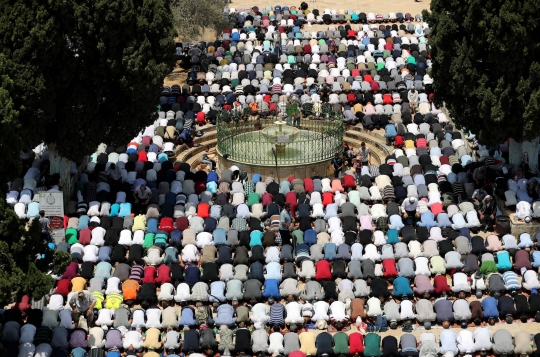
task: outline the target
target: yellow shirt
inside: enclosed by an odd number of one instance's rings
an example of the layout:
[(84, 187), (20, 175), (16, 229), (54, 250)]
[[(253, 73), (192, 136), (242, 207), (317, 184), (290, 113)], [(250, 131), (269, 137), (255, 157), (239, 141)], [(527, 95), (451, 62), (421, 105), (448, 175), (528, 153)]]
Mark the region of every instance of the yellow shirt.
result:
[(405, 143), (405, 149), (415, 149), (415, 145), (413, 140), (406, 140)]
[(72, 292), (76, 292), (84, 290), (86, 285), (86, 281), (84, 278), (80, 277), (76, 277), (71, 280), (72, 286)]
[(315, 333), (312, 331), (306, 331), (308, 332), (303, 332), (299, 335), (300, 347), (301, 345), (300, 351), (302, 351), (305, 355), (310, 356), (315, 356), (317, 353), (317, 349), (315, 345), (315, 341), (316, 337)]

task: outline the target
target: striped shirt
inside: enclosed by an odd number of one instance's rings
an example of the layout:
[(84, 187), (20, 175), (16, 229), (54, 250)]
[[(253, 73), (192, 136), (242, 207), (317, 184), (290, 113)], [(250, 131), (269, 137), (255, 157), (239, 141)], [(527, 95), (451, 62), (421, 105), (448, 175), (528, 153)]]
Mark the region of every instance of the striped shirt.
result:
[(284, 306), (280, 303), (274, 303), (270, 308), (270, 316), (269, 323), (273, 325), (280, 325), (284, 324)]
[(138, 282), (140, 282), (144, 273), (144, 270), (142, 266), (138, 265), (134, 265), (131, 269), (129, 279), (134, 280)]
[(520, 289), (521, 285), (518, 279), (518, 277), (516, 273), (512, 271), (508, 271), (502, 274), (502, 276), (504, 281), (505, 287), (507, 290)]

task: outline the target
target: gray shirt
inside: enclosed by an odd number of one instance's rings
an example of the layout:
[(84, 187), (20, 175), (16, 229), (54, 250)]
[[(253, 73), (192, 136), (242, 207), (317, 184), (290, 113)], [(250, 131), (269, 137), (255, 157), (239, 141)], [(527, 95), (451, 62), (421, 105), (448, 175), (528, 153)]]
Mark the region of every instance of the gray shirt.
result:
[(350, 279), (362, 279), (363, 275), (360, 261), (356, 260), (353, 260), (348, 263), (348, 272), (349, 270), (348, 277)]
[(296, 332), (288, 332), (288, 333), (284, 335), (284, 355), (286, 356), (295, 351), (300, 349), (300, 343), (298, 335)]
[(453, 303), (454, 317), (456, 321), (464, 320), (468, 320), (472, 317), (472, 313), (470, 309), (469, 304), (466, 299), (458, 299)]
[(384, 304), (384, 312), (388, 321), (396, 321), (400, 320), (400, 318), (399, 305), (392, 300), (391, 300)]
[(493, 344), (492, 347), (494, 354), (509, 354), (513, 353), (514, 347), (513, 342), (513, 338), (510, 332), (506, 329), (502, 329), (496, 331), (493, 335), (492, 340)]
[(121, 308), (115, 311), (114, 326), (116, 328), (117, 328), (121, 326), (128, 328), (132, 327), (131, 326), (130, 320), (131, 316), (131, 314), (129, 310), (125, 308)]
[(403, 276), (409, 278), (414, 277), (415, 275), (414, 263), (413, 260), (407, 257), (405, 257), (398, 260), (397, 265), (399, 276)]

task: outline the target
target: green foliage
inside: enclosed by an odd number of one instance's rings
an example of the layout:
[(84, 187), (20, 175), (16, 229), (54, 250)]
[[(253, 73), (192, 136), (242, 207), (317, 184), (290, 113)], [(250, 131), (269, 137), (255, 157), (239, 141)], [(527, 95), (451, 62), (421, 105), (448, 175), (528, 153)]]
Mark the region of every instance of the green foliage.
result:
[(19, 111), (19, 131), (26, 147), (32, 147), (43, 140), (49, 143), (56, 143), (60, 155), (75, 160), (93, 152), (99, 143), (104, 142), (114, 145), (122, 145), (129, 141), (137, 132), (152, 121), (151, 116), (155, 110), (155, 102), (161, 91), (164, 79), (174, 66), (174, 40), (176, 33), (172, 23), (173, 19), (169, 4), (163, 0), (98, 0), (94, 1), (76, 0), (54, 1), (43, 0), (29, 1), (6, 0), (0, 2), (0, 51), (5, 55), (7, 72), (13, 82), (13, 88), (10, 92), (15, 110)]
[[(0, 199), (0, 235), (2, 239), (0, 243), (0, 307), (17, 300), (19, 296), (26, 294), (33, 298), (39, 299), (49, 292), (54, 283), (53, 278), (46, 273), (51, 269), (57, 273), (63, 271), (70, 261), (69, 254), (51, 251), (47, 246), (47, 242), (41, 237), (41, 227), (39, 220), (35, 219), (26, 227), (24, 221), (18, 218), (14, 211), (7, 205), (4, 199)], [(37, 259), (43, 252), (46, 256), (42, 259)]]
[(210, 29), (218, 32), (226, 28), (228, 24), (223, 15), (223, 10), (229, 1), (225, 0), (199, 0), (195, 1), (183, 0), (174, 0), (171, 7), (174, 18), (174, 25), (182, 39), (189, 41), (198, 40), (202, 40), (204, 29)]
[(431, 0), (431, 12), (424, 11), (423, 15), (430, 27), (431, 32), (429, 40), (433, 62), (432, 75), (434, 80), (435, 100), (437, 104), (445, 103), (456, 124), (471, 130), (483, 144), (494, 144), (502, 142), (510, 136), (519, 141), (537, 137), (540, 129), (540, 43), (536, 37), (540, 27), (540, 8), (536, 0), (469, 0), (465, 1), (451, 0)]
[[(0, 140), (0, 151), (4, 155), (2, 160), (0, 160), (0, 178), (2, 184), (7, 181), (14, 179), (21, 168), (21, 163), (19, 153), (22, 148), (22, 141), (18, 133), (20, 127), (18, 121), (18, 113), (14, 108), (14, 104), (10, 94), (13, 87), (13, 82), (6, 73), (6, 60), (0, 52), (0, 133), (2, 133)], [(0, 187), (0, 192), (4, 191), (5, 187)]]

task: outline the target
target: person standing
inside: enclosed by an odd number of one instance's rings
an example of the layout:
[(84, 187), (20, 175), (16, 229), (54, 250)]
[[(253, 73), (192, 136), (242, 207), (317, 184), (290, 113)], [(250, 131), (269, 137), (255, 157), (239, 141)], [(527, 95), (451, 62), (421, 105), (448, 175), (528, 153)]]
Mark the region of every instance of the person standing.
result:
[(340, 158), (338, 153), (335, 153), (334, 157), (331, 161), (332, 166), (334, 170), (334, 176), (335, 178), (339, 178), (344, 164), (344, 160), (341, 157)]
[(371, 159), (371, 153), (369, 148), (367, 148), (365, 142), (362, 142), (357, 155), (357, 159), (360, 161), (362, 166), (369, 166)]
[(54, 233), (50, 224), (50, 222), (49, 218), (45, 217), (45, 211), (40, 209), (39, 214), (39, 221), (42, 227), (42, 234), (43, 234), (47, 235), (48, 239), (49, 240), (50, 240), (52, 235), (54, 235)]

